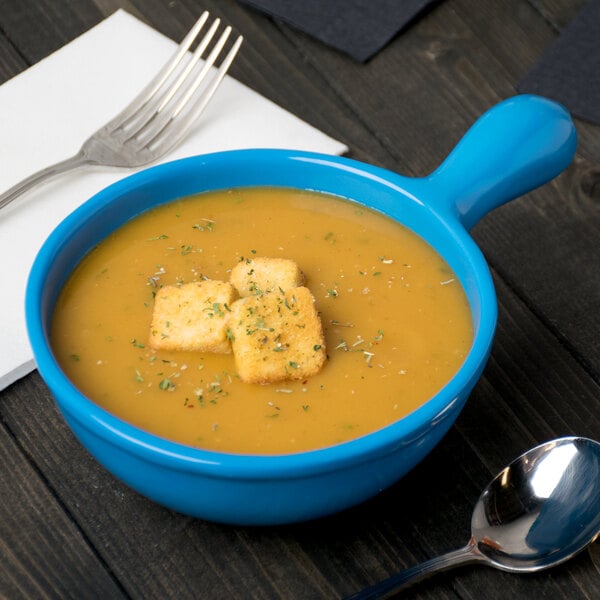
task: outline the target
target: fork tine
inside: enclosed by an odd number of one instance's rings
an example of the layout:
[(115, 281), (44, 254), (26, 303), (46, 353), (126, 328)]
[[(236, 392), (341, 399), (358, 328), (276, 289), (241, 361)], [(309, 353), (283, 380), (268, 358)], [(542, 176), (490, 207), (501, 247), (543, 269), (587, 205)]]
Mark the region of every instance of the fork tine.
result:
[(145, 104), (132, 113), (121, 125), (124, 143), (126, 143), (137, 137), (146, 124), (150, 123), (166, 107), (190, 74), (213, 38), (220, 24), (220, 19), (217, 18), (200, 41), (196, 49), (178, 75), (176, 69), (182, 65), (177, 65), (169, 75), (173, 76), (169, 82), (169, 77), (165, 78), (156, 88), (152, 96), (148, 98)]
[[(164, 126), (145, 145), (153, 150), (162, 153), (168, 152), (187, 132), (194, 121), (199, 117), (222, 82), (229, 68), (238, 52), (243, 40), (243, 36), (239, 36), (234, 43), (217, 70), (209, 84), (188, 108), (187, 112), (181, 115), (181, 111), (175, 116), (171, 116)], [(186, 100), (189, 102), (191, 96)]]
[(156, 112), (160, 112), (165, 108), (184, 82), (185, 82), (189, 74), (197, 63), (206, 49), (208, 45), (214, 36), (220, 24), (220, 19), (216, 19), (210, 29), (200, 42), (194, 53), (183, 71), (179, 76), (176, 82), (171, 87), (169, 91), (165, 96), (156, 110)]
[(187, 104), (198, 88), (204, 79), (206, 75), (217, 59), (230, 35), (232, 30), (231, 26), (227, 26), (207, 58), (200, 73), (186, 91), (183, 97), (179, 102), (172, 114), (172, 118), (175, 118)]
[(175, 52), (155, 76), (129, 104), (106, 125), (107, 129), (117, 129), (124, 126), (135, 114), (153, 98), (169, 77), (178, 66), (186, 54), (206, 22), (209, 16), (209, 11), (204, 11), (182, 41)]
[(154, 113), (151, 118), (136, 131), (131, 133), (126, 143), (137, 141), (146, 147), (184, 108), (202, 83), (211, 69), (222, 50), (231, 33), (232, 29), (229, 25), (223, 32), (203, 64), (198, 74), (192, 79), (188, 83), (187, 87), (182, 92), (182, 96), (181, 100), (177, 99), (177, 103), (174, 109), (160, 113)]

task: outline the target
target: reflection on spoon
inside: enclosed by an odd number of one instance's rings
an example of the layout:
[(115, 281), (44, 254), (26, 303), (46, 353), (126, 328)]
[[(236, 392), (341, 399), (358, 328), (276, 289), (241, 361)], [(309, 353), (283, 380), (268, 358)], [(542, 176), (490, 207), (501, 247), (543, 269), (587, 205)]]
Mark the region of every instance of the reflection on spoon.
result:
[(505, 571), (521, 573), (539, 571), (566, 561), (584, 548), (600, 534), (600, 443), (586, 438), (566, 437), (548, 442), (530, 450), (515, 460), (495, 477), (482, 493), (474, 509), (471, 522), (471, 539), (465, 547), (408, 569), (354, 595), (346, 600), (367, 600), (384, 597), (422, 579), (426, 576), (461, 564), (482, 563)]

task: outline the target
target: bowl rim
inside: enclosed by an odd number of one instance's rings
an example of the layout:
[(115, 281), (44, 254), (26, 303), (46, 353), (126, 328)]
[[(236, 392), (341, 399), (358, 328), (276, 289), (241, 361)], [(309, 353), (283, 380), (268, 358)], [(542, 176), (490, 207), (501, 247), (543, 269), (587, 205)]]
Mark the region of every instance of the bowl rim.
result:
[[(479, 248), (455, 216), (423, 200), (421, 194), (423, 180), (406, 178), (390, 171), (347, 158), (293, 150), (247, 149), (227, 151), (189, 157), (156, 165), (123, 178), (98, 192), (70, 214), (52, 231), (35, 258), (28, 279), (25, 304), (27, 328), (38, 370), (50, 389), (57, 405), (68, 422), (75, 421), (89, 433), (117, 447), (125, 448), (151, 463), (160, 463), (172, 469), (189, 471), (220, 478), (269, 479), (274, 477), (299, 478), (355, 465), (395, 451), (400, 447), (411, 444), (427, 432), (432, 423), (437, 423), (460, 409), (481, 373), (489, 355), (497, 318), (497, 300), (489, 268)], [(70, 237), (82, 223), (92, 220), (98, 211), (141, 185), (167, 177), (178, 170), (227, 162), (244, 161), (249, 157), (263, 161), (311, 161), (354, 171), (359, 175), (377, 179), (410, 192), (411, 185), (417, 187), (416, 198), (430, 214), (448, 225), (463, 253), (468, 254), (481, 307), (478, 325), (475, 329), (471, 347), (461, 366), (450, 381), (428, 400), (406, 416), (377, 430), (348, 441), (318, 449), (274, 455), (229, 453), (202, 449), (175, 442), (143, 430), (120, 419), (89, 399), (72, 384), (53, 356), (47, 334), (47, 326), (42, 303), (47, 275), (55, 259), (67, 248)], [(158, 206), (154, 201), (147, 208)]]

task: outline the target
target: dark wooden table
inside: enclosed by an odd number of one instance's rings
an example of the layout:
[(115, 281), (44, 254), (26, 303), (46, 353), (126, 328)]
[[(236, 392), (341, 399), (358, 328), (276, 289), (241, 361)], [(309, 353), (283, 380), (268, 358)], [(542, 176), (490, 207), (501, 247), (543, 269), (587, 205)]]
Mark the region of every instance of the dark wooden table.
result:
[[(430, 456), (399, 483), (375, 499), (339, 515), (301, 525), (270, 528), (227, 527), (189, 518), (164, 509), (131, 491), (101, 468), (74, 439), (36, 372), (0, 392), (0, 596), (7, 598), (341, 598), (406, 566), (462, 545), (468, 539), (471, 508), (483, 487), (497, 470), (528, 447), (557, 436), (576, 434), (600, 439), (600, 127), (576, 120), (581, 144), (574, 162), (566, 172), (550, 184), (489, 214), (472, 231), (493, 269), (500, 307), (497, 335), (490, 362), (457, 423)], [(498, 101), (515, 93), (515, 83), (533, 66), (583, 4), (583, 0), (445, 0), (364, 66), (308, 37), (230, 0), (0, 0), (0, 83), (17, 74), (93, 26), (120, 6), (178, 41), (204, 7), (225, 18), (247, 37), (232, 73), (237, 79), (350, 146), (350, 156), (409, 175), (423, 175), (434, 169), (477, 116)], [(522, 577), (479, 567), (467, 567), (431, 579), (406, 595), (418, 598), (598, 598), (600, 591), (600, 543), (553, 571)]]

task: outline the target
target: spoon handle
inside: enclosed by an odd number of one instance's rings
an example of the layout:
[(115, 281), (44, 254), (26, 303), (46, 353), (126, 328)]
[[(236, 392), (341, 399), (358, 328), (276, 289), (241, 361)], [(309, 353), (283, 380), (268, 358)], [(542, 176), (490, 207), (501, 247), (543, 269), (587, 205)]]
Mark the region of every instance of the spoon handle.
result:
[(384, 598), (391, 593), (395, 593), (417, 582), (434, 573), (443, 571), (459, 565), (484, 561), (488, 560), (479, 551), (474, 543), (470, 543), (462, 548), (431, 559), (395, 574), (384, 580), (350, 596), (345, 600), (371, 600)]

